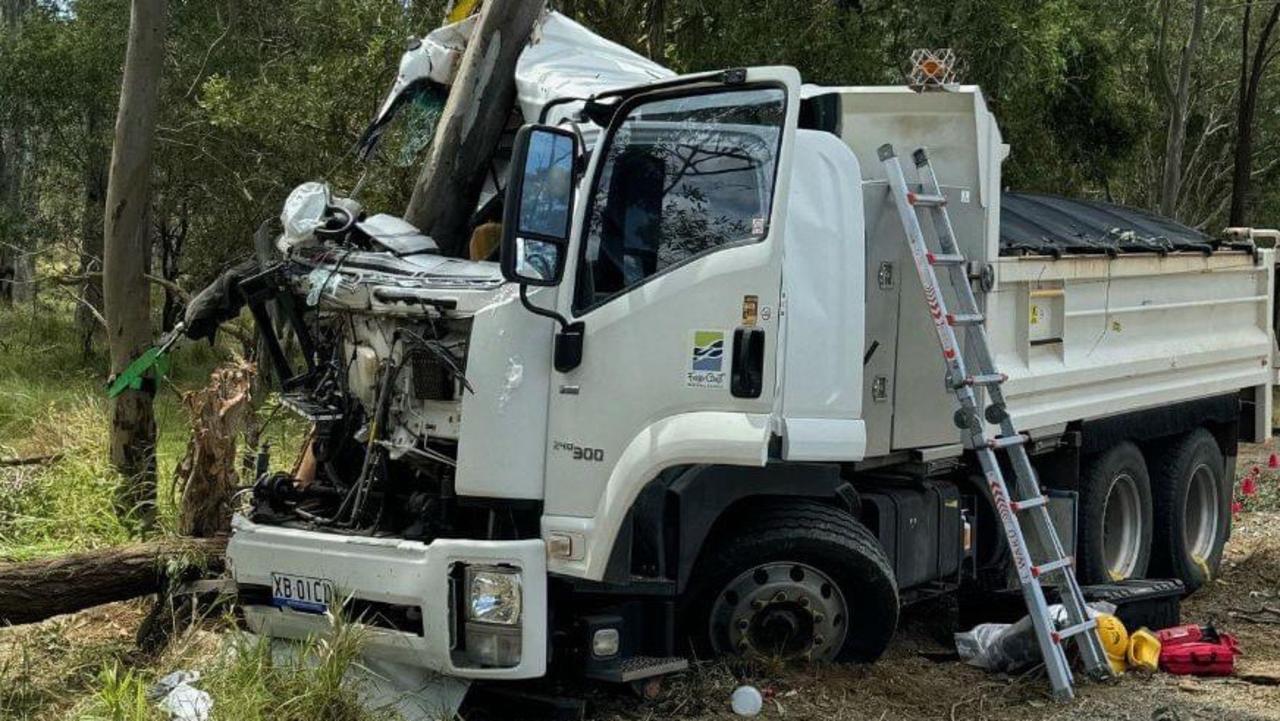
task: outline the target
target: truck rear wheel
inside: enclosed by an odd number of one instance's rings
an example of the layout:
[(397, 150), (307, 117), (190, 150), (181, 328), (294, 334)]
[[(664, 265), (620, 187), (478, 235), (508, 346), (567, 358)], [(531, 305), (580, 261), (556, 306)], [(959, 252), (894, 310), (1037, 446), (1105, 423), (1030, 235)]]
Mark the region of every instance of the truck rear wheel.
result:
[(1090, 584), (1145, 577), (1151, 556), (1152, 532), (1152, 496), (1150, 479), (1143, 455), (1136, 445), (1127, 441), (1116, 445), (1093, 460), (1081, 478), (1076, 560), (1078, 576), (1083, 583)]
[(1189, 592), (1199, 588), (1217, 573), (1231, 521), (1230, 502), (1224, 457), (1214, 437), (1203, 428), (1192, 432), (1175, 443), (1163, 453), (1156, 473), (1154, 550), (1152, 565), (1157, 572), (1181, 579)]
[(890, 642), (896, 626), (899, 603), (894, 573), (876, 538), (847, 512), (815, 501), (787, 500), (757, 507), (712, 541), (696, 565), (685, 608), (686, 630), (698, 653), (722, 656), (781, 658), (785, 660), (850, 661), (869, 662), (878, 658)]

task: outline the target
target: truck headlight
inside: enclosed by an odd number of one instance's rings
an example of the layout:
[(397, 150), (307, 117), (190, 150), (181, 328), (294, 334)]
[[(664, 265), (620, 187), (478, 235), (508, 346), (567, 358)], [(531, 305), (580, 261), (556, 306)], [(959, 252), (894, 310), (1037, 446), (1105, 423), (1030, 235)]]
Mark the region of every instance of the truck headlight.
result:
[(492, 566), (467, 567), (466, 575), (468, 620), (479, 622), (510, 626), (519, 624), (521, 615), (522, 597), (521, 574), (515, 569)]

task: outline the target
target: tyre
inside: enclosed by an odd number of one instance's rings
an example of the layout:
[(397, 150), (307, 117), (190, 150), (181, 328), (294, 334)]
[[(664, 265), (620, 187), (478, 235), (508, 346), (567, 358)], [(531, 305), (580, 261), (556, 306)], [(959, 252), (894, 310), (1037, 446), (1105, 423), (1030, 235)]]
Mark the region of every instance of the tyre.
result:
[(1198, 429), (1176, 442), (1161, 455), (1155, 477), (1154, 506), (1155, 517), (1152, 565), (1155, 572), (1182, 580), (1189, 592), (1195, 590), (1217, 574), (1231, 522), (1229, 485), (1226, 479), (1225, 459), (1214, 437), (1206, 429)]
[(815, 501), (789, 499), (753, 507), (752, 512), (739, 515), (740, 522), (716, 534), (695, 567), (682, 615), (686, 620), (685, 631), (698, 655), (781, 658), (787, 660), (872, 662), (881, 655), (894, 634), (900, 605), (893, 571), (876, 538), (847, 512)]
[(1151, 554), (1152, 534), (1152, 491), (1147, 466), (1139, 448), (1126, 440), (1091, 460), (1081, 478), (1076, 549), (1077, 577), (1085, 584), (1105, 583), (1146, 577)]

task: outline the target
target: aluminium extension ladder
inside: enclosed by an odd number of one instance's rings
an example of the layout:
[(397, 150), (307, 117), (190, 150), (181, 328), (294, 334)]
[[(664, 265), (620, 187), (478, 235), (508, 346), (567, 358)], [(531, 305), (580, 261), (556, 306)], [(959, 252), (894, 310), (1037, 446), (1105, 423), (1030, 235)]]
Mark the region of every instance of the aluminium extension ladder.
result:
[[(1064, 643), (1073, 639), (1088, 673), (1097, 679), (1111, 675), (1109, 664), (1074, 573), (1073, 560), (1063, 550), (1025, 446), (1028, 439), (1016, 429), (1008, 413), (1000, 385), (1008, 378), (996, 370), (983, 323), (984, 319), (972, 289), (967, 260), (960, 251), (945, 206), (947, 202), (923, 147), (912, 155), (920, 181), (919, 192), (909, 186), (894, 148), (887, 143), (878, 150), (906, 235), (947, 369), (946, 384), (960, 404), (955, 420), (963, 435), (964, 445), (976, 454), (1004, 530), (1055, 698), (1068, 701), (1073, 695), (1073, 678)], [(1055, 573), (1061, 578), (1060, 594), (1067, 621), (1060, 628), (1051, 616), (1040, 578)], [(1029, 513), (1030, 531), (1037, 535), (1052, 557), (1041, 563), (1033, 562), (1018, 514)], [(945, 267), (962, 312), (949, 313), (934, 268)], [(931, 215), (940, 251), (929, 251), (916, 209), (925, 207)], [(1017, 499), (1010, 495), (996, 451), (1005, 450), (1016, 478)], [(963, 328), (975, 361), (974, 371), (967, 367), (954, 329)], [(986, 387), (991, 403), (980, 415), (975, 388)], [(988, 437), (985, 422), (999, 426), (999, 435)]]

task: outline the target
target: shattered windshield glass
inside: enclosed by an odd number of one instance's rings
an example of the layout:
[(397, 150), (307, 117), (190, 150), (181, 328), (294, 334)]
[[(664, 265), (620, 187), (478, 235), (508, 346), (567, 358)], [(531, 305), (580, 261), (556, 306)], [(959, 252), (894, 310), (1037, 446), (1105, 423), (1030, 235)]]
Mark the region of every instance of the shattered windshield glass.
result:
[(764, 87), (658, 99), (634, 106), (617, 128), (606, 150), (589, 214), (584, 256), (584, 272), (579, 272), (578, 308), (593, 305), (615, 295), (653, 275), (703, 253), (725, 245), (762, 239), (767, 233), (785, 109), (785, 92), (778, 88)]

